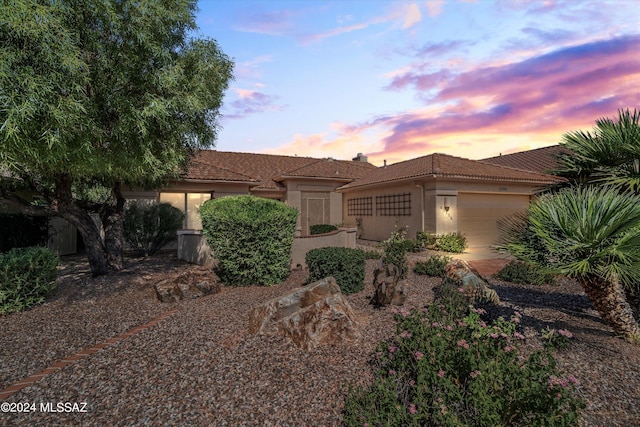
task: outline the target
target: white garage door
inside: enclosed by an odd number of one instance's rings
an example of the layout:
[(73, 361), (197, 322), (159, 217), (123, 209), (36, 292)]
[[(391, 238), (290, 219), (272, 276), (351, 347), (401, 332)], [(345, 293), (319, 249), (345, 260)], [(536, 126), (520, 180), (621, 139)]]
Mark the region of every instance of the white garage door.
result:
[(496, 240), (498, 236), (497, 223), (499, 219), (524, 209), (529, 203), (529, 196), (523, 195), (486, 194), (468, 193), (459, 193), (457, 202), (458, 216), (458, 230), (466, 235), (469, 247), (488, 246), (496, 244)]

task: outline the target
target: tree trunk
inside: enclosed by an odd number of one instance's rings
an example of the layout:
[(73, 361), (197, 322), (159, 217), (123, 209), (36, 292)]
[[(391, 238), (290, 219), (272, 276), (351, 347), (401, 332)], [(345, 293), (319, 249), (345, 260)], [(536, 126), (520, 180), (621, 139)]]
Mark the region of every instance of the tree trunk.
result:
[(587, 295), (606, 324), (612, 328), (616, 334), (621, 336), (630, 341), (637, 342), (640, 338), (640, 326), (634, 316), (634, 312), (626, 297), (625, 291), (622, 285), (619, 281), (609, 282), (597, 277), (579, 280), (580, 281)]
[(78, 230), (82, 237), (87, 257), (91, 270), (93, 276), (105, 275), (109, 272), (107, 260), (99, 229), (89, 214), (81, 210), (80, 213), (68, 214), (63, 214), (62, 217), (74, 225)]
[(108, 266), (103, 243), (100, 234), (99, 228), (88, 213), (78, 206), (73, 197), (71, 186), (71, 177), (65, 174), (61, 174), (55, 177), (55, 196), (51, 203), (51, 207), (57, 214), (71, 223), (77, 228), (81, 235), (83, 240), (87, 257), (93, 276), (103, 275), (108, 273)]
[(634, 316), (637, 322), (640, 323), (640, 289), (636, 288), (632, 289), (625, 287), (626, 298), (630, 305)]
[(112, 194), (116, 204), (107, 206), (105, 215), (102, 220), (105, 236), (105, 246), (107, 257), (107, 261), (110, 268), (117, 271), (122, 270), (123, 266), (123, 243), (124, 239), (123, 234), (123, 220), (125, 199), (122, 194), (120, 182), (116, 182), (112, 190)]

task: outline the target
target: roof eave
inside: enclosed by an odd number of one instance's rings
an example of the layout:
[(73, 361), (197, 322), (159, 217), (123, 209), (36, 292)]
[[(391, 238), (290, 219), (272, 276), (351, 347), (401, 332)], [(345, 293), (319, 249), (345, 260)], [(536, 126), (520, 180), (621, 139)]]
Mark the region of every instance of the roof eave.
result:
[(448, 174), (434, 174), (432, 175), (418, 175), (395, 180), (380, 181), (372, 183), (368, 183), (346, 187), (344, 186), (337, 188), (336, 191), (341, 192), (347, 191), (353, 189), (359, 189), (396, 183), (401, 184), (419, 179), (454, 179), (474, 181), (494, 181), (501, 182), (520, 183), (538, 185), (551, 185), (560, 183), (566, 180), (559, 178), (555, 180), (547, 179), (549, 180), (518, 178), (511, 178), (487, 176), (485, 177)]
[(314, 180), (335, 181), (344, 182), (348, 183), (354, 181), (355, 178), (349, 178), (335, 177), (337, 178), (329, 177), (323, 177), (305, 176), (285, 175), (281, 175), (273, 178), (274, 181), (279, 182), (283, 181), (287, 179), (309, 179)]
[(261, 184), (257, 181), (248, 181), (232, 180), (210, 179), (199, 179), (187, 178), (185, 179), (171, 180), (171, 182), (176, 183), (180, 183), (184, 182), (189, 183), (213, 183), (236, 184), (245, 184), (251, 186), (251, 185), (255, 186)]

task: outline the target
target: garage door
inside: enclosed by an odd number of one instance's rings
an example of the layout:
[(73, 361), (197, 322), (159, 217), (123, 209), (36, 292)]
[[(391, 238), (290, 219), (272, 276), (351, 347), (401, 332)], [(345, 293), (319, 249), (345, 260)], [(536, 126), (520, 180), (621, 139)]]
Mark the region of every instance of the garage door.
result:
[(497, 223), (499, 219), (524, 209), (529, 204), (529, 196), (522, 195), (485, 194), (469, 193), (459, 193), (457, 202), (458, 214), (458, 230), (466, 235), (469, 247), (486, 246), (494, 245), (498, 236)]

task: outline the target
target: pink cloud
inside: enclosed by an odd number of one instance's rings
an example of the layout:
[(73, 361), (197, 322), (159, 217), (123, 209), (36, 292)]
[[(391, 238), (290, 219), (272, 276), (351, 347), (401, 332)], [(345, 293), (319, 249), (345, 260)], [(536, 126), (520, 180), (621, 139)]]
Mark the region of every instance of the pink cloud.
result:
[(275, 104), (278, 99), (278, 96), (265, 94), (257, 91), (246, 89), (236, 88), (234, 91), (239, 99), (233, 101), (228, 105), (232, 108), (231, 113), (224, 114), (224, 118), (231, 119), (241, 118), (251, 114), (278, 111), (282, 110), (283, 106)]
[(640, 45), (640, 35), (608, 39), (569, 47), (519, 61), (496, 66), (482, 66), (457, 74), (448, 70), (425, 72), (407, 72), (395, 76), (388, 88), (396, 90), (412, 88), (429, 99), (429, 109), (374, 118), (367, 122), (351, 127), (351, 132), (369, 131), (373, 128), (386, 130), (382, 149), (368, 153), (371, 158), (408, 156), (413, 157), (444, 148), (448, 152), (459, 149), (464, 154), (465, 150), (456, 146), (472, 140), (478, 146), (491, 147), (490, 139), (496, 141), (495, 149), (505, 152), (510, 138), (513, 145), (526, 146), (557, 143), (563, 133), (575, 129), (590, 128), (598, 117), (615, 116), (617, 108), (637, 108), (640, 104), (640, 59), (636, 58)]
[(442, 14), (445, 2), (444, 0), (428, 0), (426, 3), (427, 13), (428, 11), (429, 16), (434, 17), (439, 15)]

